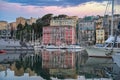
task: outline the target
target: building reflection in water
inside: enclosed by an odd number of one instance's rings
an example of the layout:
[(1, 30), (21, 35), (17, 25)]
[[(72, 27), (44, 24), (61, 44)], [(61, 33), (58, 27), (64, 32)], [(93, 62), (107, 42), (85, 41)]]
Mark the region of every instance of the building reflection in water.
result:
[[(114, 76), (114, 78), (120, 78), (112, 73), (114, 73), (119, 75), (119, 71), (117, 71), (118, 67), (113, 66), (112, 59), (106, 58), (98, 58), (88, 57), (88, 53), (87, 55), (86, 51), (76, 51), (78, 52), (70, 51), (64, 51), (58, 50), (54, 51), (42, 50), (34, 54), (27, 55), (23, 57), (19, 57), (19, 59), (15, 61), (8, 63), (5, 64), (1, 63), (0, 68), (0, 77), (2, 74), (3, 77), (1, 78), (0, 79), (10, 80), (9, 79), (5, 79), (6, 77), (7, 76), (11, 74), (12, 71), (13, 75), (12, 77), (16, 80), (17, 80), (16, 76), (19, 77), (21, 77), (27, 75), (29, 78), (34, 76), (35, 78), (30, 80), (38, 80), (38, 76), (41, 80), (45, 79), (48, 80), (51, 80), (51, 77), (63, 79), (69, 79), (67, 78), (77, 79), (79, 75), (80, 77), (82, 74), (86, 78), (108, 78)], [(20, 78), (24, 80), (27, 78)], [(116, 72), (113, 72), (114, 71)]]
[(59, 77), (64, 78), (77, 78), (76, 65), (82, 64), (81, 65), (85, 63), (85, 62), (88, 58), (87, 52), (86, 54), (85, 51), (71, 52), (73, 51), (60, 51), (62, 50), (54, 51), (49, 51), (45, 50), (43, 51), (42, 52), (42, 68), (46, 68), (49, 69), (49, 72), (51, 76), (61, 78)]

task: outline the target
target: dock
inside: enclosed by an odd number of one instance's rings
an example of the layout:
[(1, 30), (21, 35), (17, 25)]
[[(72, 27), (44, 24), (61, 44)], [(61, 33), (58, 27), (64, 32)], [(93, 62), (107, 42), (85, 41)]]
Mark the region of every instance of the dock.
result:
[(88, 57), (90, 57), (101, 58), (112, 58), (112, 56), (98, 56), (92, 55)]

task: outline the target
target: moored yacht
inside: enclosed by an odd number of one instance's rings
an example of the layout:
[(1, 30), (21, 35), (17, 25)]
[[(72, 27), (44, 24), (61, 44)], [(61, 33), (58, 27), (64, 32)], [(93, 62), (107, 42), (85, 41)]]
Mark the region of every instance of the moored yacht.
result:
[(112, 55), (113, 61), (115, 63), (119, 66), (117, 67), (120, 67), (120, 52), (119, 52), (117, 53), (116, 53)]
[(55, 45), (46, 45), (45, 48), (48, 49), (60, 49), (60, 47)]
[(80, 49), (84, 48), (78, 45), (72, 44), (74, 45), (67, 45), (66, 48), (69, 49)]
[(44, 48), (49, 49), (82, 49), (84, 48), (78, 45), (58, 45), (60, 46), (54, 45), (46, 45), (46, 47)]
[(108, 39), (107, 39), (103, 45), (104, 46), (90, 46), (86, 48), (87, 51), (89, 56), (96, 56), (107, 57), (107, 56), (111, 57), (111, 55), (117, 52), (120, 52), (120, 35), (119, 37), (120, 31), (120, 22), (118, 25), (118, 30), (117, 28), (116, 33), (117, 34), (113, 35), (113, 23), (114, 9), (114, 0), (112, 0), (112, 13), (111, 26), (111, 34)]
[[(109, 55), (107, 56), (112, 56), (110, 55), (118, 52), (120, 52), (120, 36), (117, 36), (117, 39), (114, 44), (115, 36), (111, 36), (106, 40), (104, 45), (99, 47), (100, 46), (90, 46), (86, 48), (87, 51), (89, 56), (99, 56), (103, 57)], [(113, 47), (113, 45), (114, 45), (114, 46)]]

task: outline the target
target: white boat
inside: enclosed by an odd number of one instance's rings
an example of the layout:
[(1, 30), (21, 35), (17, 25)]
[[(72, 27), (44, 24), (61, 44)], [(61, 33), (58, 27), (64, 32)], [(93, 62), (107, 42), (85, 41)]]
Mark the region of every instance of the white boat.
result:
[(117, 67), (120, 67), (120, 52), (118, 53), (116, 53), (112, 55), (113, 61), (115, 63), (119, 66)]
[(81, 49), (84, 48), (78, 45), (68, 45), (67, 44), (66, 49)]
[(104, 46), (100, 47), (94, 46), (90, 46), (86, 48), (87, 51), (89, 56), (108, 56), (106, 55), (111, 56), (111, 54), (113, 54), (119, 52), (120, 52), (120, 36), (117, 36), (117, 39), (115, 43), (115, 46), (113, 47), (114, 42), (115, 38), (116, 37), (110, 36), (105, 42)]
[(45, 48), (48, 49), (60, 49), (60, 47), (55, 45), (46, 45)]
[(8, 50), (12, 51), (10, 50), (17, 50), (15, 51), (20, 50), (33, 50), (34, 49), (33, 46), (32, 46), (28, 43), (22, 42), (17, 40), (9, 39), (2, 39), (1, 37), (0, 42), (0, 50), (5, 50), (10, 51)]
[(45, 48), (48, 49), (72, 49), (70, 50), (78, 49), (82, 49), (84, 48), (78, 45), (62, 45), (58, 46), (54, 45), (46, 45)]
[(47, 47), (44, 45), (34, 45), (34, 49), (37, 50), (41, 49), (45, 49)]
[(46, 51), (51, 52), (66, 52), (66, 50), (60, 49), (45, 49)]
[(84, 48), (78, 45), (58, 45), (60, 46), (52, 45), (47, 45), (45, 46), (44, 44), (45, 48), (44, 49), (48, 51), (66, 51), (77, 52), (83, 50), (84, 50)]
[[(90, 46), (86, 48), (86, 52), (87, 51), (89, 56), (102, 56), (100, 57), (110, 56), (115, 53), (118, 52), (120, 52), (120, 36), (118, 36), (118, 32), (119, 34), (120, 32), (119, 33), (120, 30), (116, 30), (117, 32), (113, 37), (113, 19), (114, 5), (114, 0), (112, 0), (112, 16), (111, 29), (111, 34), (107, 40), (105, 42), (103, 46), (98, 46), (100, 47), (96, 46)], [(119, 28), (120, 24), (120, 22), (118, 26)]]
[(85, 50), (83, 49), (43, 49), (48, 51), (52, 52), (50, 51), (54, 51), (67, 52), (79, 52)]

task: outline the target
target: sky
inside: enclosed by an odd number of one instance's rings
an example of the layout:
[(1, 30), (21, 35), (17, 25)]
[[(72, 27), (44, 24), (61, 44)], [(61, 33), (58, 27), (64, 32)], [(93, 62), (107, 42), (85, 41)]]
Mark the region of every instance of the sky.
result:
[[(102, 17), (105, 13), (106, 8), (108, 1), (106, 0), (0, 0), (0, 22), (1, 20), (9, 22), (15, 22), (17, 17), (21, 17), (19, 16), (29, 19), (30, 17), (39, 18), (45, 15), (46, 14), (51, 13), (55, 16), (59, 15), (60, 14), (65, 14), (69, 16), (79, 16), (77, 17), (82, 18), (86, 16), (91, 16), (102, 15)], [(118, 2), (116, 2), (116, 8), (120, 7), (120, 1), (118, 0)], [(120, 10), (115, 10), (115, 12), (120, 14)], [(110, 13), (109, 9), (108, 12), (109, 13)]]

